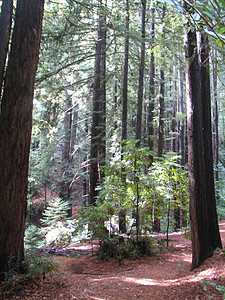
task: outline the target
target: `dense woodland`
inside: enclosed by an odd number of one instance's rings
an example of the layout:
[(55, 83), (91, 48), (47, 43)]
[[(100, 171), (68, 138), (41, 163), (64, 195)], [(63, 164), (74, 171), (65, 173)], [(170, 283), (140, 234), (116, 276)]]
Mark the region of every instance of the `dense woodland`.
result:
[[(108, 241), (114, 236), (126, 235), (137, 240), (156, 232), (168, 233), (172, 231), (191, 230), (193, 262), (192, 269), (198, 267), (217, 247), (222, 248), (217, 221), (225, 219), (225, 125), (225, 101), (224, 53), (225, 31), (225, 0), (199, 1), (193, 3), (169, 0), (151, 1), (140, 0), (106, 1), (101, 0), (83, 1), (66, 0), (46, 1), (42, 25), (43, 1), (25, 0), (7, 1), (1, 2), (0, 33), (0, 72), (1, 94), (0, 135), (0, 238), (3, 242), (0, 247), (1, 274), (9, 269), (8, 260), (12, 254), (14, 265), (24, 260), (23, 237), (25, 231), (25, 250), (47, 247), (62, 248), (88, 237)], [(31, 117), (33, 104), (33, 120)]]

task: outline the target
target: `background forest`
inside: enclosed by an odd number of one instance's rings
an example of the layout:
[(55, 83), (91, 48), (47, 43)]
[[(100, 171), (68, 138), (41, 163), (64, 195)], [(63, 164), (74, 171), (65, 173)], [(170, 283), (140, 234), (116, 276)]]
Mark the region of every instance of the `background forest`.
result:
[[(218, 218), (224, 220), (225, 212), (224, 170), (225, 166), (224, 97), (224, 31), (224, 0), (197, 3), (192, 5), (186, 1), (182, 4), (173, 0), (161, 1), (87, 1), (59, 0), (46, 2), (41, 36), (41, 20), (43, 2), (39, 2), (40, 18), (38, 24), (38, 33), (41, 37), (41, 47), (33, 105), (32, 139), (29, 165), (28, 206), (25, 239), (26, 248), (34, 246), (64, 247), (70, 243), (91, 236), (102, 239), (123, 233), (136, 236), (137, 241), (141, 234), (189, 229), (189, 221), (188, 152), (189, 131), (187, 98), (189, 94), (191, 68), (197, 56), (201, 57), (199, 67), (201, 77), (209, 71), (211, 83), (200, 81), (196, 84), (203, 94), (210, 86), (212, 125), (213, 160)], [(4, 156), (8, 159), (5, 138), (11, 137), (7, 124), (14, 120), (12, 130), (21, 125), (20, 136), (29, 140), (29, 135), (16, 113), (20, 107), (14, 108), (14, 93), (10, 104), (8, 93), (11, 89), (9, 76), (17, 89), (14, 81), (13, 60), (22, 55), (21, 47), (15, 48), (20, 51), (11, 54), (7, 68), (3, 64), (1, 82), (3, 96), (1, 102), (1, 165), (7, 170)], [(18, 177), (26, 190), (26, 169), (20, 177), (21, 161), (25, 150), (28, 158), (27, 146), (23, 149), (19, 142), (12, 143), (11, 157), (19, 171), (11, 170), (15, 176), (11, 182), (16, 186), (10, 203), (1, 215), (9, 215), (10, 209), (21, 190)], [(214, 188), (205, 176), (204, 181), (199, 177), (200, 186), (207, 201), (203, 201), (207, 209), (196, 213), (201, 219), (208, 218), (216, 225), (216, 214), (211, 214), (210, 207), (214, 205)], [(200, 31), (202, 36), (195, 47), (201, 53), (184, 51), (184, 32), (198, 36)], [(9, 172), (2, 170), (1, 183), (2, 208), (11, 188), (8, 184)], [(212, 159), (207, 156), (208, 144), (204, 141), (201, 166), (204, 176)], [(29, 74), (19, 64), (17, 70), (23, 81), (18, 83), (22, 103), (25, 98), (22, 86), (30, 80), (24, 80), (23, 72)], [(211, 125), (203, 109), (194, 127)], [(26, 2), (18, 1), (18, 16), (22, 15)], [(21, 215), (25, 215), (24, 192), (21, 196)], [(32, 32), (28, 32), (31, 42), (37, 35), (35, 27)], [(23, 217), (21, 217), (20, 243), (23, 242)], [(202, 149), (201, 140), (195, 139), (195, 149)], [(26, 111), (21, 111), (21, 117), (27, 125)], [(215, 226), (204, 238), (218, 230)], [(212, 252), (218, 245), (214, 244), (209, 247)], [(18, 248), (12, 237), (11, 242), (14, 248)], [(37, 45), (31, 49), (39, 50), (39, 39)], [(34, 66), (39, 55), (34, 54)], [(205, 99), (202, 93), (198, 103)], [(29, 7), (30, 11), (34, 11), (32, 2)], [(23, 31), (14, 32), (16, 37)], [(2, 261), (7, 264), (6, 259), (2, 255)], [(27, 27), (21, 23), (19, 29)], [(27, 18), (17, 17), (25, 22)], [(8, 234), (2, 228), (2, 235)], [(26, 41), (21, 33), (21, 41)], [(8, 118), (7, 112), (13, 112)], [(8, 37), (7, 46), (11, 43)], [(188, 40), (190, 46), (194, 45)]]
[[(185, 59), (184, 52), (184, 22), (183, 11), (179, 4), (171, 1), (161, 3), (152, 1), (146, 4), (142, 1), (108, 1), (104, 3), (100, 1), (50, 1), (46, 3), (39, 65), (36, 81), (34, 104), (32, 143), (30, 159), (28, 219), (39, 210), (51, 206), (58, 197), (67, 202), (69, 215), (76, 215), (82, 206), (88, 210), (86, 222), (97, 225), (100, 215), (103, 222), (119, 216), (109, 230), (124, 232), (131, 229), (132, 224), (142, 232), (165, 231), (170, 227), (176, 230), (189, 227), (189, 202), (187, 160)], [(217, 205), (219, 219), (224, 219), (224, 163), (224, 51), (220, 42), (210, 38), (210, 61), (214, 162), (214, 168), (216, 181)], [(216, 27), (216, 17), (221, 17), (224, 12), (212, 7), (210, 13), (203, 2), (196, 10), (202, 8), (203, 16)], [(196, 23), (199, 17), (196, 13), (191, 21)], [(216, 33), (206, 29), (210, 37)]]

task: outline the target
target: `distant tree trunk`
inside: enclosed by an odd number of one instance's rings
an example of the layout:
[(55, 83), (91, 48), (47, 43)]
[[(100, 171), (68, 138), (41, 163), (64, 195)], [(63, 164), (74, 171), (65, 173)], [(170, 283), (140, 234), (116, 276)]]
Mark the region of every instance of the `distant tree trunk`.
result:
[[(128, 73), (129, 51), (129, 0), (126, 0), (126, 17), (125, 21), (126, 31), (124, 47), (124, 53), (123, 74), (123, 79), (122, 100), (122, 124), (121, 141), (122, 149), (121, 160), (123, 160), (123, 146), (125, 145), (125, 141), (127, 138), (127, 118), (128, 90)], [(124, 209), (120, 209), (119, 214), (119, 232), (124, 233), (126, 232), (126, 214)], [(122, 180), (125, 187), (126, 184), (126, 176), (122, 169)]]
[[(88, 181), (87, 176), (89, 172), (89, 164), (88, 157), (86, 154), (83, 163), (83, 181), (83, 204), (86, 206), (88, 203), (88, 191), (89, 193), (88, 185)], [(88, 113), (85, 122), (85, 138), (87, 141), (89, 133), (88, 118)]]
[[(139, 70), (139, 78), (138, 97), (137, 112), (136, 133), (136, 139), (137, 141), (136, 146), (137, 148), (141, 146), (142, 132), (142, 114), (143, 100), (144, 80), (145, 59), (145, 24), (146, 6), (146, 2), (145, 0), (141, 0), (142, 4), (142, 37), (141, 50), (141, 54)], [(139, 178), (137, 175), (135, 179), (136, 183), (137, 194), (136, 205), (136, 236), (138, 240), (139, 234), (139, 204), (140, 200), (139, 185)]]
[[(160, 75), (159, 100), (159, 113), (158, 128), (157, 147), (157, 157), (161, 157), (163, 153), (164, 133), (164, 107), (165, 103), (164, 102), (165, 92), (164, 87), (165, 89), (164, 74), (164, 70), (162, 65), (160, 71)], [(160, 219), (161, 218), (157, 217), (157, 209), (155, 209), (153, 223), (153, 231), (160, 232)], [(162, 22), (164, 21), (165, 13), (165, 6), (163, 6), (162, 13)], [(163, 30), (163, 37), (164, 35), (164, 28)], [(157, 206), (159, 205), (158, 203)]]
[(213, 153), (214, 163), (215, 169), (214, 167), (215, 178), (217, 182), (218, 180), (218, 159), (219, 143), (218, 124), (218, 113), (217, 94), (217, 77), (216, 72), (217, 66), (216, 59), (217, 59), (216, 55), (216, 51), (214, 48), (212, 51), (211, 67), (212, 65), (212, 88), (213, 108)]
[[(0, 275), (1, 281), (4, 277), (4, 272), (18, 265), (21, 272), (24, 271), (22, 263), (24, 260), (24, 236), (26, 212), (27, 191), (28, 183), (28, 167), (31, 137), (33, 97), (35, 78), (38, 63), (39, 51), (41, 36), (41, 28), (43, 13), (44, 1), (40, 0), (18, 0), (17, 5), (12, 40), (2, 98), (0, 120), (0, 220)], [(8, 264), (10, 257), (12, 261), (10, 267)]]
[(184, 166), (186, 162), (185, 155), (185, 143), (184, 134), (185, 128), (184, 115), (184, 109), (183, 90), (183, 76), (180, 64), (180, 61), (179, 63), (178, 75), (179, 79), (179, 95), (177, 105), (177, 110), (182, 116), (183, 117), (179, 118), (178, 125), (178, 134), (177, 147), (179, 155), (181, 155), (181, 165), (183, 165)]
[(212, 137), (211, 128), (210, 97), (210, 88), (208, 64), (208, 57), (207, 48), (202, 42), (201, 36), (197, 42), (196, 34), (195, 30), (186, 30), (185, 39), (186, 61), (187, 97), (188, 152), (189, 178), (190, 200), (191, 239), (192, 241), (192, 269), (197, 268), (207, 258), (213, 255), (213, 252), (217, 247), (222, 248), (221, 240), (219, 230), (217, 219), (215, 195), (213, 172)]
[[(70, 201), (70, 197), (71, 191), (70, 187), (71, 179), (70, 169), (71, 159), (71, 143), (72, 135), (71, 137), (72, 131), (72, 99), (71, 97), (67, 95), (67, 98), (65, 103), (64, 124), (64, 135), (63, 139), (62, 158), (62, 169), (61, 186), (59, 196), (65, 201)], [(72, 205), (71, 208), (68, 212), (68, 216), (71, 217), (72, 215)]]
[(12, 19), (13, 7), (13, 0), (3, 0), (1, 8), (0, 23), (0, 74), (0, 100), (1, 98), (1, 94), (3, 86), (2, 87), (3, 81), (6, 61), (9, 45), (10, 38), (11, 32)]
[(164, 131), (164, 104), (165, 106), (164, 99), (165, 95), (164, 94), (164, 72), (162, 68), (160, 71), (160, 85), (159, 94), (160, 92), (159, 101), (159, 116), (158, 127), (158, 131), (157, 150), (157, 156), (160, 157), (162, 156), (163, 152)]
[[(154, 107), (155, 87), (154, 83), (155, 77), (155, 59), (153, 49), (155, 31), (154, 26), (155, 28), (155, 22), (154, 18), (155, 14), (155, 10), (153, 7), (151, 10), (152, 21), (151, 19), (151, 33), (150, 31), (151, 38), (150, 51), (151, 49), (149, 76), (150, 76), (149, 83), (149, 97), (148, 116), (148, 147), (150, 151), (152, 151), (154, 146), (153, 138), (154, 132), (153, 122), (154, 118)], [(153, 161), (153, 157), (151, 154), (151, 162)]]
[(79, 105), (77, 104), (75, 104), (72, 109), (72, 119), (71, 136), (71, 141), (70, 145), (72, 157), (71, 156), (71, 160), (73, 160), (73, 156), (74, 146), (76, 145), (77, 141), (77, 136), (78, 120), (78, 115)]
[(144, 80), (145, 57), (145, 25), (146, 5), (146, 1), (142, 0), (142, 37), (141, 50), (141, 54), (139, 70), (139, 79), (138, 98), (137, 113), (136, 132), (136, 139), (138, 140), (137, 144), (138, 148), (141, 144), (142, 130), (142, 112), (143, 100)]
[(104, 174), (101, 168), (105, 166), (106, 144), (106, 88), (105, 90), (106, 80), (105, 75), (106, 69), (106, 19), (105, 8), (101, 0), (99, 0), (99, 21), (97, 33), (96, 49), (95, 60), (95, 68), (93, 90), (92, 118), (91, 137), (90, 169), (89, 200), (89, 204), (95, 204), (98, 193), (96, 188), (102, 181)]

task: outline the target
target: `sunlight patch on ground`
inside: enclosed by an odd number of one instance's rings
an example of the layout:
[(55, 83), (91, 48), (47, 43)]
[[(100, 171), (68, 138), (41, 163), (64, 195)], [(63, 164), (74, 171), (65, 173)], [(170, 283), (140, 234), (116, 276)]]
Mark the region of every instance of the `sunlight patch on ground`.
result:
[(138, 279), (131, 277), (126, 277), (120, 280), (123, 280), (121, 281), (132, 283), (149, 286), (173, 286), (182, 284), (190, 282), (198, 282), (206, 278), (213, 276), (214, 272), (213, 273), (214, 269), (208, 269), (203, 271), (198, 273), (199, 274), (194, 274), (189, 276), (177, 279), (171, 280), (157, 280), (144, 278), (140, 279)]
[(192, 259), (192, 255), (190, 254), (185, 254), (181, 253), (179, 256), (179, 257), (176, 256), (178, 255), (171, 255), (171, 258), (168, 259), (168, 262), (177, 262), (178, 259), (180, 260), (181, 259), (185, 262), (191, 263)]
[(214, 273), (214, 268), (210, 268), (208, 269), (198, 273), (192, 274), (188, 276), (175, 279), (171, 280), (157, 280), (148, 278), (144, 278), (126, 277), (112, 277), (95, 279), (92, 281), (97, 281), (99, 282), (107, 280), (119, 280), (120, 282), (129, 283), (147, 286), (166, 286), (164, 287), (171, 286), (177, 286), (182, 284), (198, 282), (207, 278), (213, 277)]

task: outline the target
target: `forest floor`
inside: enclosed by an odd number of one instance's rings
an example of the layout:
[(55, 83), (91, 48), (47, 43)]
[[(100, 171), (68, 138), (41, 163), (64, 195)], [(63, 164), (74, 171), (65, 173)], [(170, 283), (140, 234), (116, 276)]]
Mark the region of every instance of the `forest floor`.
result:
[[(136, 299), (144, 299), (148, 300), (161, 299), (224, 299), (225, 279), (225, 258), (222, 251), (216, 251), (213, 257), (208, 259), (197, 269), (191, 271), (191, 244), (190, 240), (184, 238), (181, 233), (174, 233), (169, 236), (171, 246), (169, 251), (164, 251), (153, 256), (134, 260), (124, 259), (119, 265), (113, 258), (106, 262), (100, 260), (92, 254), (93, 247), (89, 244), (76, 245), (74, 248), (80, 254), (76, 257), (66, 256), (53, 256), (54, 261), (60, 264), (59, 268), (61, 272), (58, 275), (48, 276), (43, 280), (27, 285), (23, 290), (12, 293), (4, 293), (1, 299), (77, 299), (81, 300), (90, 299), (100, 300), (107, 299), (127, 299), (131, 300)], [(223, 246), (225, 246), (225, 221), (220, 223), (220, 229)]]

